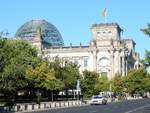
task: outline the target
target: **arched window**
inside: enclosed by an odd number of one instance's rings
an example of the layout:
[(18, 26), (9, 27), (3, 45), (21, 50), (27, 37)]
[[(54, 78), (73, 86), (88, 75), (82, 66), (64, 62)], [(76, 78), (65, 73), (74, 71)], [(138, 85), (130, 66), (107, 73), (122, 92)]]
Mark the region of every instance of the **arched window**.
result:
[(97, 36), (100, 37), (101, 35), (101, 33), (99, 32), (97, 32)]
[(99, 60), (98, 65), (101, 67), (110, 66), (110, 61), (107, 57), (103, 57)]
[(104, 30), (103, 32), (103, 36), (106, 36), (106, 32)]
[(111, 36), (112, 34), (112, 32), (110, 30), (108, 33), (108, 36)]

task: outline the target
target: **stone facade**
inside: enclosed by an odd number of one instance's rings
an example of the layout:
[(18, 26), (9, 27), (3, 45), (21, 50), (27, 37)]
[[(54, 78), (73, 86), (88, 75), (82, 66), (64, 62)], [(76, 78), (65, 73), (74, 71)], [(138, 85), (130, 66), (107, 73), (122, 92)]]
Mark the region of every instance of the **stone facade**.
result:
[(108, 76), (109, 79), (113, 78), (116, 74), (121, 74), (122, 76), (126, 75), (128, 70), (135, 68), (135, 62), (136, 64), (139, 59), (139, 55), (135, 52), (135, 42), (131, 39), (122, 39), (121, 34), (122, 30), (118, 24), (116, 23), (104, 23), (100, 24), (93, 24), (91, 28), (92, 34), (92, 38), (88, 46), (82, 46), (81, 42), (79, 46), (72, 46), (72, 44), (69, 46), (62, 46), (60, 47), (52, 46), (48, 48), (42, 48), (41, 43), (41, 38), (38, 34), (39, 40), (39, 44), (37, 43), (37, 39), (34, 43), (34, 40), (32, 41), (33, 45), (36, 45), (43, 54), (43, 57), (45, 57), (51, 61), (52, 60), (56, 57), (58, 57), (64, 61), (67, 60), (77, 63), (80, 67), (81, 74), (84, 70), (95, 71), (99, 73), (102, 75)]

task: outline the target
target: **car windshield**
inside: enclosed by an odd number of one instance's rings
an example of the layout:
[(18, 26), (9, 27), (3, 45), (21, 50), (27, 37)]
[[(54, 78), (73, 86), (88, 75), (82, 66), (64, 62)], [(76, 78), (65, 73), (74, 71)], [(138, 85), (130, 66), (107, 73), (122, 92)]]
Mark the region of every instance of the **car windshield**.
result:
[(99, 96), (95, 96), (95, 97), (92, 98), (94, 99), (99, 99), (103, 98)]

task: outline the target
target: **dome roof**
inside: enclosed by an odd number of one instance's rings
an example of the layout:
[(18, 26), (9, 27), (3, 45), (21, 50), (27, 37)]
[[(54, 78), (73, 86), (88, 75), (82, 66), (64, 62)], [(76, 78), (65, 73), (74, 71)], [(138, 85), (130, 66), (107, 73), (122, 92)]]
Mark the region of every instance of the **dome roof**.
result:
[(45, 46), (43, 47), (52, 46), (63, 46), (64, 44), (63, 40), (60, 33), (59, 32), (55, 26), (48, 22), (44, 20), (33, 20), (29, 21), (22, 25), (18, 30), (15, 35), (15, 37), (27, 40), (31, 40), (31, 42), (34, 38), (35, 37), (37, 36), (37, 30), (41, 29), (41, 35), (43, 40), (42, 43)]

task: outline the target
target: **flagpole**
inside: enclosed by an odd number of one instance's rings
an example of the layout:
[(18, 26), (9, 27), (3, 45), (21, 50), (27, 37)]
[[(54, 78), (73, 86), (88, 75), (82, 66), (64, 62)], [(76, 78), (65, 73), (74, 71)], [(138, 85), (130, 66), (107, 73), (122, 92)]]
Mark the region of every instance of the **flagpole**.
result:
[(103, 11), (102, 10), (102, 15), (104, 18), (104, 23), (107, 23), (107, 16), (108, 8), (109, 0), (106, 0), (106, 5)]
[(107, 23), (107, 16), (104, 17), (104, 22)]

